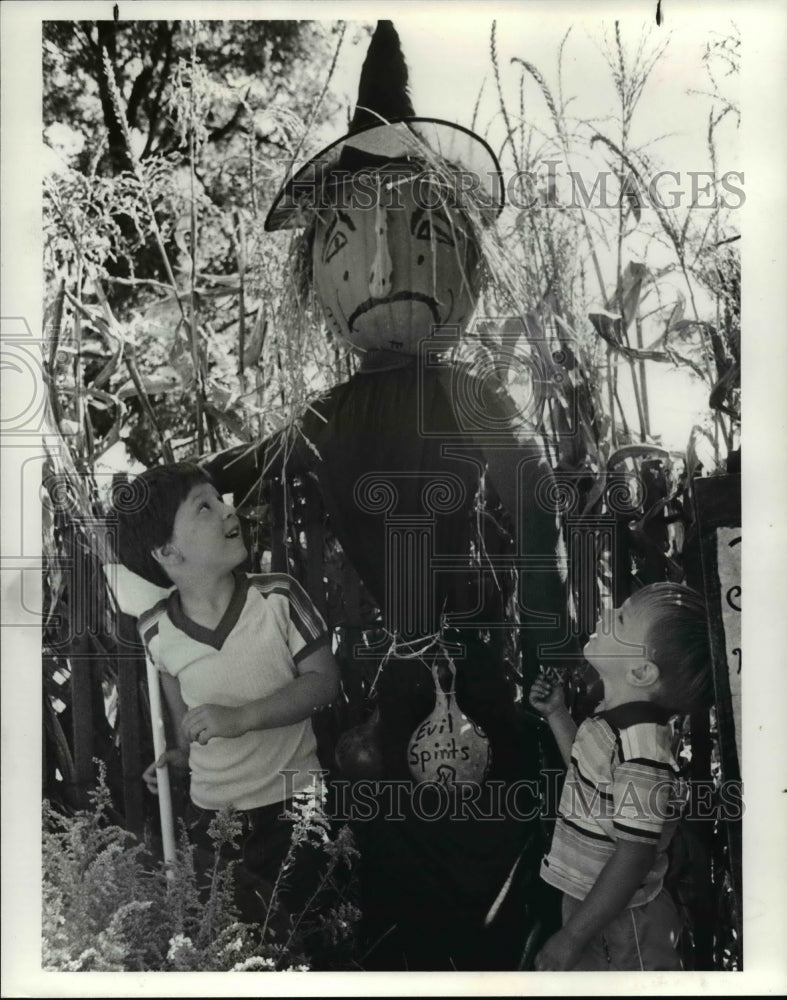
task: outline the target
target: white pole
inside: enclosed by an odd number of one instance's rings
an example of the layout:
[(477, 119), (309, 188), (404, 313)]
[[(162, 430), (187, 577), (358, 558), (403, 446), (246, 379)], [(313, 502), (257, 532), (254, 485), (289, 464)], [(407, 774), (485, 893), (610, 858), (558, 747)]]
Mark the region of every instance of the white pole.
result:
[[(175, 861), (175, 839), (172, 803), (168, 767), (166, 763), (157, 770), (158, 794), (164, 861), (171, 864)], [(167, 748), (159, 678), (158, 672), (150, 657), (146, 657), (148, 689), (150, 702), (154, 757), (157, 761)], [(174, 874), (170, 868), (167, 872), (168, 878), (172, 878)]]

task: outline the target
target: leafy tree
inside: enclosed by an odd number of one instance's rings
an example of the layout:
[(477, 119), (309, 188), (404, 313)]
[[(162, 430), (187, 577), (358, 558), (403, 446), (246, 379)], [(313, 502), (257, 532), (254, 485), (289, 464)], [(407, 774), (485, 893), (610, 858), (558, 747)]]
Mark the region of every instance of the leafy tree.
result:
[[(125, 104), (125, 114), (130, 130), (144, 140), (139, 158), (171, 153), (182, 147), (168, 107), (180, 60), (196, 59), (210, 77), (215, 99), (208, 110), (208, 142), (219, 143), (238, 133), (247, 134), (253, 130), (258, 147), (271, 147), (286, 155), (290, 151), (274, 134), (255, 127), (255, 111), (277, 104), (304, 118), (322, 84), (330, 57), (331, 38), (340, 28), (335, 23), (326, 28), (313, 22), (261, 20), (188, 23), (179, 21), (87, 22), (45, 22), (43, 28), (44, 126), (62, 122), (83, 132), (86, 142), (77, 167), (85, 171), (105, 131), (109, 140), (99, 168), (113, 174), (130, 167), (128, 153), (112, 102), (102, 53), (105, 49)], [(320, 122), (337, 111), (329, 97), (320, 112)], [(233, 91), (239, 95), (233, 106)]]
[[(61, 416), (77, 426), (89, 462), (122, 436), (131, 454), (145, 465), (164, 456), (201, 453), (270, 429), (282, 407), (279, 377), (284, 366), (283, 347), (271, 337), (271, 354), (265, 352), (265, 299), (284, 290), (287, 253), (285, 245), (260, 240), (264, 211), (306, 136), (341, 110), (327, 83), (347, 29), (340, 22), (266, 21), (203, 22), (49, 22), (44, 25), (44, 133), (66, 164), (48, 177), (46, 196), (46, 272), (58, 357), (68, 360), (53, 371)], [(257, 419), (243, 409), (248, 401)]]

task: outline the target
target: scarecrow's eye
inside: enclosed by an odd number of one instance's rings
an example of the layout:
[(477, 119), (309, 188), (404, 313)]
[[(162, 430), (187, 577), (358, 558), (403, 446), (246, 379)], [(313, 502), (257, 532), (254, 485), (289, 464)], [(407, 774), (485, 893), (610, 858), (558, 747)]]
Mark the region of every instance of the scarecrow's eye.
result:
[(451, 231), (447, 221), (435, 216), (426, 215), (416, 221), (413, 230), (413, 235), (418, 239), (433, 241), (453, 246), (455, 242)]
[(323, 261), (326, 263), (332, 259), (337, 253), (343, 249), (347, 242), (346, 235), (341, 231), (337, 230), (331, 236), (326, 244), (323, 253)]

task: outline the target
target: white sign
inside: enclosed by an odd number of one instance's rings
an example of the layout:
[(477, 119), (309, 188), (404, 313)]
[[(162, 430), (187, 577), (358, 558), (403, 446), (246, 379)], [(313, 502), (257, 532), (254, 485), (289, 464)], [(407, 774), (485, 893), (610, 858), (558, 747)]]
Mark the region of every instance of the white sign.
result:
[(741, 676), (742, 657), (741, 634), (741, 528), (717, 528), (717, 551), (718, 571), (721, 590), (721, 604), (729, 678), (736, 745), (739, 763), (742, 767), (741, 744)]

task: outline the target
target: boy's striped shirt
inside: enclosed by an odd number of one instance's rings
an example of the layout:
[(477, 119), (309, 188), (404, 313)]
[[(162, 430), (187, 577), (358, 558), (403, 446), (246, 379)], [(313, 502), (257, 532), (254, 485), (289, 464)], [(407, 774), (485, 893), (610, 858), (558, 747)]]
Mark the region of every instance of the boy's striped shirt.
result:
[(661, 889), (667, 865), (666, 849), (679, 816), (677, 766), (672, 754), (672, 731), (668, 725), (669, 713), (648, 702), (633, 702), (598, 714), (584, 721), (577, 731), (562, 793), (550, 852), (542, 863), (541, 875), (547, 882), (571, 896), (583, 899), (595, 883), (602, 869), (614, 853), (616, 842), (622, 840), (654, 845), (657, 851), (653, 866), (629, 905), (640, 905), (655, 897)]
[[(218, 627), (209, 630), (190, 620), (184, 613), (176, 590), (139, 619), (139, 630), (147, 655), (159, 670), (177, 679), (182, 699), (189, 709), (205, 703), (235, 707), (270, 695), (298, 676), (300, 662), (317, 648), (330, 642), (330, 633), (299, 582), (284, 574), (236, 574), (236, 589)], [(195, 742), (190, 745), (191, 797), (197, 806), (216, 810), (231, 804), (242, 810), (278, 803), (288, 794), (310, 788), (313, 770), (319, 770), (315, 738), (310, 718), (288, 726), (252, 731), (233, 739), (214, 737), (205, 746)], [(292, 773), (286, 785), (283, 772)]]

